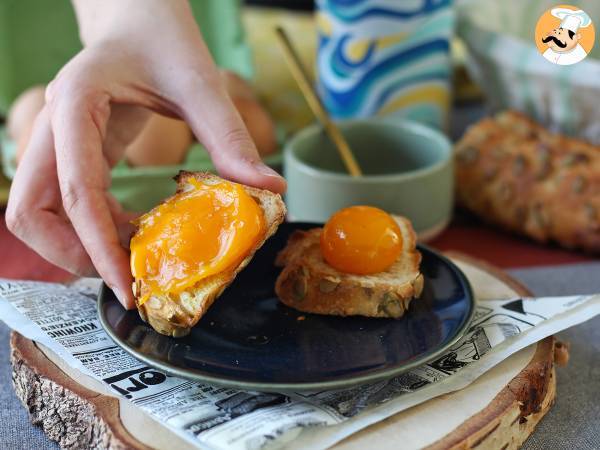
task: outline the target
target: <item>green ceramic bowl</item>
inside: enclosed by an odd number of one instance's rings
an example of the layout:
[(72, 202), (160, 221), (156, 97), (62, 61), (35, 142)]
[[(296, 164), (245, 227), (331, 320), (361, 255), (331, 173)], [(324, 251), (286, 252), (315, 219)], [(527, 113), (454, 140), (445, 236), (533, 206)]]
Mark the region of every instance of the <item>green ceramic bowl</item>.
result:
[(339, 125), (364, 173), (362, 177), (351, 177), (346, 171), (332, 143), (320, 125), (313, 125), (296, 134), (286, 145), (284, 153), (284, 173), (288, 183), (286, 201), (290, 218), (294, 220), (324, 222), (337, 210), (352, 205), (372, 205), (394, 214), (404, 215), (410, 219), (421, 240), (427, 240), (440, 232), (449, 223), (453, 205), (453, 177), (451, 145), (447, 138), (439, 132), (413, 121), (394, 119), (369, 119), (341, 122)]

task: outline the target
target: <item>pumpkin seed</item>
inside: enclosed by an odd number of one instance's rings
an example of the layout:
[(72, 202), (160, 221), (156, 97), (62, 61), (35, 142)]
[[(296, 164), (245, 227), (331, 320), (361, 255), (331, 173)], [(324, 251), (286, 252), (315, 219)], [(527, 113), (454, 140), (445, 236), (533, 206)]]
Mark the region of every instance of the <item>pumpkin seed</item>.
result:
[(598, 216), (596, 208), (592, 205), (588, 203), (584, 205), (584, 210), (587, 217), (590, 221), (596, 221), (598, 218)]
[(401, 301), (394, 293), (387, 292), (383, 294), (381, 302), (377, 308), (378, 313), (383, 313), (391, 317), (396, 317), (402, 314), (404, 310), (403, 305)]
[(574, 193), (578, 194), (582, 193), (586, 186), (586, 180), (582, 177), (584, 176), (578, 175), (573, 181), (572, 185), (572, 189)]
[(513, 163), (513, 175), (518, 176), (522, 175), (525, 170), (527, 163), (526, 158), (522, 155), (517, 155)]
[(497, 147), (492, 150), (492, 155), (496, 160), (500, 160), (504, 159), (507, 155), (507, 153), (504, 149), (500, 147)]
[(477, 148), (471, 146), (467, 146), (459, 151), (457, 155), (457, 161), (462, 164), (469, 164), (473, 163), (477, 160), (479, 152)]
[(509, 201), (512, 197), (513, 193), (513, 190), (511, 186), (507, 184), (501, 184), (499, 188), (499, 192), (500, 196), (505, 202)]
[(550, 147), (544, 143), (540, 143), (537, 147), (538, 151), (539, 169), (536, 174), (536, 179), (540, 180), (548, 176), (552, 168)]
[[(422, 275), (418, 275), (413, 281), (412, 284), (416, 294), (417, 293), (418, 296), (422, 291), (424, 283), (424, 279)], [(405, 304), (408, 304), (408, 300), (407, 303)]]
[(542, 205), (538, 204), (537, 203), (532, 210), (532, 217), (539, 227), (543, 228), (547, 228), (549, 224), (549, 219), (545, 211), (543, 210)]
[(162, 300), (159, 298), (155, 296), (151, 296), (148, 300), (147, 303), (148, 307), (152, 308), (153, 309), (160, 309), (162, 306)]
[(173, 329), (172, 334), (173, 337), (177, 338), (185, 336), (190, 333), (190, 328), (187, 328), (177, 327)]
[(515, 211), (515, 218), (518, 223), (522, 223), (526, 221), (527, 215), (527, 209), (523, 206), (518, 206)]
[(496, 167), (489, 167), (485, 169), (484, 174), (484, 179), (487, 181), (492, 181), (498, 174), (498, 168)]
[(581, 163), (585, 163), (589, 162), (589, 156), (583, 153), (570, 153), (564, 157), (561, 163), (562, 167), (571, 167), (577, 164)]
[(330, 293), (332, 292), (336, 289), (339, 284), (338, 282), (332, 281), (328, 279), (324, 278), (319, 281), (319, 290), (323, 293)]
[(295, 301), (301, 301), (305, 298), (307, 291), (307, 281), (305, 277), (300, 275), (294, 281), (292, 288), (292, 294)]

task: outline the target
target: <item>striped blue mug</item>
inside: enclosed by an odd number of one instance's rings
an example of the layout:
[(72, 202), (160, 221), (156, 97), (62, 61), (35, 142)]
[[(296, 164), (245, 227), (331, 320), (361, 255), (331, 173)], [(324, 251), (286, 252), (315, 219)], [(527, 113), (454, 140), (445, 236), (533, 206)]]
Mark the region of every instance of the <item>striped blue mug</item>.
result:
[(451, 0), (318, 0), (317, 24), (319, 40), (317, 60), (318, 90), (325, 106), (335, 120), (389, 115), (406, 117), (446, 130), (450, 100), (450, 83), (451, 77), (450, 40), (454, 29), (455, 16)]

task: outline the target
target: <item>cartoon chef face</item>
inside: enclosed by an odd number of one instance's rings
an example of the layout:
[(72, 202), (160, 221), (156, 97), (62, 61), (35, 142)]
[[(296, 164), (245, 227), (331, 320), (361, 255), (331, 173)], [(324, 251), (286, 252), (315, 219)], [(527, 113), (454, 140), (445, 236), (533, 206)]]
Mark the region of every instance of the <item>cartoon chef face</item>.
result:
[[(551, 25), (553, 29), (551, 31), (547, 31), (550, 27), (542, 29), (542, 36), (538, 35), (538, 39), (547, 47), (541, 54), (547, 60), (555, 64), (562, 65), (569, 65), (577, 63), (586, 58), (587, 54), (586, 49), (582, 46), (582, 42), (588, 38), (589, 34), (585, 31), (581, 30), (592, 25), (590, 17), (584, 11), (561, 7), (550, 9), (551, 15), (560, 20), (559, 24)], [(593, 27), (591, 37), (593, 41)]]
[(542, 38), (542, 42), (554, 51), (558, 53), (564, 53), (569, 52), (576, 47), (581, 38), (581, 34), (577, 33), (570, 29), (560, 27), (552, 30), (544, 37)]

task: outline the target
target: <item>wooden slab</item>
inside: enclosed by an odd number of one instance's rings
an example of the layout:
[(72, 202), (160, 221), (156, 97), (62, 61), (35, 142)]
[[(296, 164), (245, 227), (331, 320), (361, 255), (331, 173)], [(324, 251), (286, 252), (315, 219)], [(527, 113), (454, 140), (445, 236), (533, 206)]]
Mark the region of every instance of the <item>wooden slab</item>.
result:
[[(562, 361), (567, 357), (566, 348), (549, 337), (542, 341), (515, 354), (476, 380), (465, 389), (433, 399), (369, 427), (339, 443), (336, 447), (342, 449), (360, 449), (373, 447), (378, 449), (415, 448), (444, 449), (517, 449), (533, 431), (536, 425), (553, 404), (556, 384), (554, 367), (555, 355)], [(50, 439), (55, 440), (64, 448), (147, 449), (189, 449), (193, 447), (125, 400), (114, 397), (103, 384), (69, 367), (48, 349), (38, 345), (14, 332), (11, 339), (14, 390), (28, 410), (33, 424), (41, 426)], [(461, 255), (450, 254), (469, 278), (480, 301), (530, 295), (526, 288), (496, 269)]]

